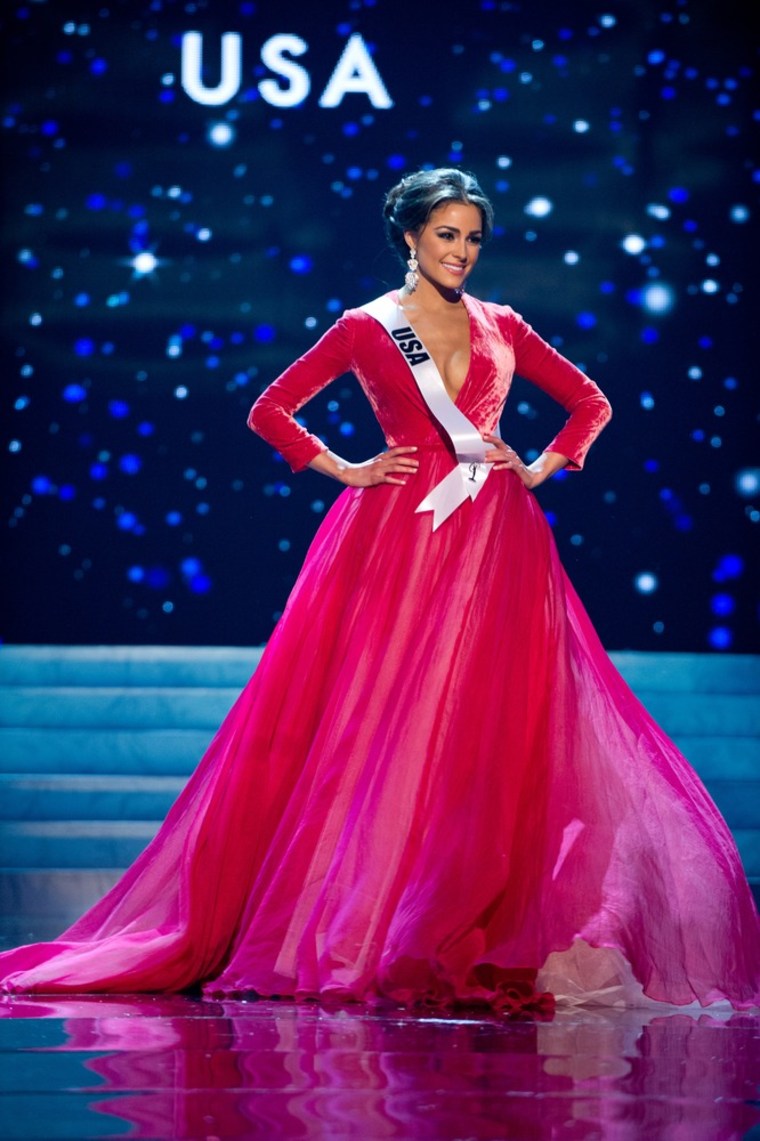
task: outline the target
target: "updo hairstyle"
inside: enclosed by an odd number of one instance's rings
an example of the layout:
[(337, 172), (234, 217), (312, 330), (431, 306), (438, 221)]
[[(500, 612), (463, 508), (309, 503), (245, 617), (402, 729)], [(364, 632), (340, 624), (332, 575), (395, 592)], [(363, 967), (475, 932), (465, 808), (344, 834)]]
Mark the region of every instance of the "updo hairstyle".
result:
[(405, 231), (418, 232), (428, 221), (432, 212), (438, 207), (446, 203), (474, 204), (481, 212), (483, 242), (491, 236), (493, 229), (493, 207), (473, 175), (455, 168), (439, 168), (430, 170), (424, 170), (408, 175), (388, 191), (385, 200), (383, 213), (387, 240), (404, 262), (409, 258), (409, 249), (404, 238)]

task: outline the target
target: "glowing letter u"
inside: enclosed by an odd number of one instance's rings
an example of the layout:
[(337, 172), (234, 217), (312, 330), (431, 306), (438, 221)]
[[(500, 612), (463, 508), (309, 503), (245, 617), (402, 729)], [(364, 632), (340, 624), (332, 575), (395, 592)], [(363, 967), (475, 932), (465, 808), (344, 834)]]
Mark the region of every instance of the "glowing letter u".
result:
[(186, 93), (195, 101), (205, 105), (216, 106), (226, 103), (234, 97), (240, 88), (241, 78), (241, 36), (236, 33), (224, 33), (221, 38), (221, 73), (218, 85), (212, 88), (204, 86), (202, 78), (203, 36), (200, 32), (188, 32), (182, 35), (181, 68), (181, 84)]

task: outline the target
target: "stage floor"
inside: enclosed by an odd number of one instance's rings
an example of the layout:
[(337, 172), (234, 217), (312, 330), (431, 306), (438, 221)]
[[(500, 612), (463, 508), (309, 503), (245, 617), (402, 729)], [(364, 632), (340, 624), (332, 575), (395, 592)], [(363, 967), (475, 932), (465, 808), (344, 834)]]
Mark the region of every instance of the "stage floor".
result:
[(722, 1141), (760, 1137), (760, 1016), (734, 1013), (692, 1015), (604, 1009), (562, 1010), (544, 1020), (507, 1021), (480, 1011), (413, 1015), (402, 1010), (265, 1001), (213, 1001), (183, 996), (36, 998), (20, 996), (0, 999), (1, 1081), (0, 1136), (7, 1139), (178, 1138), (211, 1141), (224, 1138), (340, 1138), (469, 1141), (607, 1140), (622, 1141)]

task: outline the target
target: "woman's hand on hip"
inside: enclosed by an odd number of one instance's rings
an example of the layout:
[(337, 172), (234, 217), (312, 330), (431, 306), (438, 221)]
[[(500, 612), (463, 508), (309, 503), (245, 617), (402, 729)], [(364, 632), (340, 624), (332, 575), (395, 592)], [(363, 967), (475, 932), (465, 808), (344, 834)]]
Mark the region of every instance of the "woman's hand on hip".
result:
[(416, 474), (420, 462), (411, 454), (418, 450), (414, 446), (398, 446), (389, 449), (366, 461), (358, 463), (351, 463), (329, 451), (321, 453), (309, 466), (329, 475), (350, 487), (370, 487), (382, 484), (404, 485), (410, 475)]
[(546, 451), (529, 465), (525, 464), (515, 450), (497, 436), (490, 434), (483, 434), (484, 441), (493, 446), (485, 455), (485, 460), (493, 465), (495, 470), (512, 470), (528, 489), (533, 489), (568, 464), (568, 458), (558, 453)]

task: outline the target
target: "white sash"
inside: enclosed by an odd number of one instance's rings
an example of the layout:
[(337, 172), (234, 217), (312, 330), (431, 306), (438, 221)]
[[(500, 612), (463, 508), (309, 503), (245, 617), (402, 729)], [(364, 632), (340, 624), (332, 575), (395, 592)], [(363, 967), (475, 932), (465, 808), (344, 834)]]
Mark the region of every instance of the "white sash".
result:
[(420, 392), (429, 410), (448, 435), (455, 450), (457, 465), (425, 498), (416, 508), (416, 512), (433, 511), (433, 532), (468, 498), (474, 501), (493, 467), (484, 460), (488, 446), (478, 430), (450, 398), (439, 372), (430, 355), (408, 321), (400, 306), (386, 294), (360, 307), (379, 322), (386, 330), (408, 365)]

